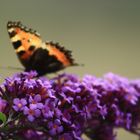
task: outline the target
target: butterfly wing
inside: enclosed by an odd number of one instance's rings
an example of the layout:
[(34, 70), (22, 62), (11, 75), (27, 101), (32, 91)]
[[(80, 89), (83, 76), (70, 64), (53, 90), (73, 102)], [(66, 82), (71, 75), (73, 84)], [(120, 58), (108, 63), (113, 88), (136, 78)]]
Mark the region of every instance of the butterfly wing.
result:
[(36, 50), (41, 47), (42, 41), (40, 36), (36, 31), (31, 29), (32, 28), (27, 28), (27, 27), (21, 24), (21, 22), (14, 22), (10, 21), (7, 23), (7, 27), (10, 38), (14, 47), (15, 51), (17, 54), (21, 62), (25, 67), (25, 68), (29, 66), (30, 64), (29, 60), (30, 60), (31, 57)]
[(61, 63), (62, 63), (62, 67), (66, 67), (72, 65), (74, 65), (74, 59), (72, 58), (71, 51), (70, 50), (66, 50), (65, 48), (61, 46), (57, 43), (50, 42), (46, 42), (46, 48), (48, 51), (49, 55), (55, 57), (57, 60), (58, 61)]
[(76, 65), (73, 60), (71, 55), (71, 51), (67, 50), (63, 47), (61, 46), (57, 43), (49, 42), (47, 42), (42, 44), (41, 48), (37, 49), (32, 56), (30, 60), (30, 67), (28, 67), (27, 71), (29, 71), (31, 69), (35, 69), (38, 73), (39, 75), (43, 75), (47, 73), (50, 73), (58, 71), (65, 68), (66, 67), (74, 65)]
[(21, 62), (24, 66), (25, 67), (25, 71), (35, 70), (37, 71), (39, 76), (49, 73), (55, 72), (69, 66), (76, 65), (73, 60), (71, 55), (71, 51), (67, 50), (63, 47), (61, 46), (57, 43), (50, 42), (42, 43), (42, 41), (40, 35), (35, 31), (22, 25), (21, 22), (15, 22), (9, 21), (7, 25), (9, 35), (12, 42), (15, 50)]

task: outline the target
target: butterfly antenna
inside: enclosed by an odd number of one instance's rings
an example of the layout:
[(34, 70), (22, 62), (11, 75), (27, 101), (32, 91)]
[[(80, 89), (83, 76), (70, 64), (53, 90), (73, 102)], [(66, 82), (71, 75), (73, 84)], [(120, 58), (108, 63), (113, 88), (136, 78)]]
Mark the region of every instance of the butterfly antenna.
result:
[(86, 65), (83, 64), (75, 63), (71, 66), (82, 66), (82, 67)]

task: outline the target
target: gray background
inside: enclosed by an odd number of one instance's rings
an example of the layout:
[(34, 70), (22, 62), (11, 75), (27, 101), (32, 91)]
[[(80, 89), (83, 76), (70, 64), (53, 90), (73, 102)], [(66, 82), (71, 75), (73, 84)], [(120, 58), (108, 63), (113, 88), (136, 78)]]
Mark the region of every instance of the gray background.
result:
[[(71, 67), (64, 70), (65, 72), (74, 73), (82, 77), (85, 74), (92, 74), (97, 76), (101, 76), (108, 72), (113, 72), (127, 77), (132, 79), (140, 77), (140, 45), (140, 0), (23, 0), (25, 1), (17, 0), (0, 0), (0, 63), (0, 67), (6, 67), (10, 66), (15, 67), (22, 67), (17, 58), (9, 38), (6, 27), (7, 21), (12, 20), (19, 20), (23, 22), (23, 24), (33, 28), (37, 30), (41, 35), (43, 40), (58, 42), (63, 45), (68, 49), (73, 50), (73, 56), (77, 62), (86, 65), (83, 67)], [(1, 79), (14, 73), (19, 72), (18, 70), (4, 69), (0, 68), (0, 73)], [(119, 133), (119, 140), (127, 139), (128, 140), (137, 139), (137, 137), (130, 135), (122, 130)]]

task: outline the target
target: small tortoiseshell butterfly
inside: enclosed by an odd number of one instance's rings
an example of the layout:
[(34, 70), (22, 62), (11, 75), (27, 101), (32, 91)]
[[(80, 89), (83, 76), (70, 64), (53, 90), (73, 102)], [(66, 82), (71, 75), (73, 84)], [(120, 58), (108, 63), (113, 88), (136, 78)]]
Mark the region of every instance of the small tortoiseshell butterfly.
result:
[(58, 43), (48, 42), (43, 42), (39, 34), (34, 30), (23, 25), (22, 24), (21, 22), (15, 22), (9, 21), (7, 24), (8, 31), (9, 35), (14, 47), (15, 51), (17, 54), (19, 59), (25, 68), (25, 71), (35, 70), (37, 71), (39, 76), (49, 73), (55, 72), (69, 66), (76, 65), (78, 64), (74, 63), (74, 60), (71, 55), (71, 51), (67, 50), (63, 47), (61, 47)]

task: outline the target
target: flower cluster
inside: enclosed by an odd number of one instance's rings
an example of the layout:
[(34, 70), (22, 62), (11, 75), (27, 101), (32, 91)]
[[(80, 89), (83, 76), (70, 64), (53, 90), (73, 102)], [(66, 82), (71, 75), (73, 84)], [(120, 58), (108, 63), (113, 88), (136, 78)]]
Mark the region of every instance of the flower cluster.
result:
[[(106, 74), (103, 78), (97, 78), (93, 76), (87, 75), (81, 79), (73, 75), (63, 74), (51, 79), (43, 78), (45, 77), (36, 78), (37, 74), (33, 71), (29, 72), (30, 73), (25, 72), (17, 74), (10, 78), (6, 78), (4, 82), (0, 87), (0, 112), (3, 114), (0, 114), (1, 125), (0, 126), (0, 138), (4, 140), (9, 139), (20, 139), (26, 140), (30, 139), (39, 140), (82, 140), (82, 134), (86, 134), (89, 138), (97, 140), (113, 140), (116, 138), (112, 130), (117, 127), (121, 127), (129, 131), (139, 135), (138, 131), (138, 126), (140, 119), (140, 80), (129, 80), (120, 76), (110, 73)], [(6, 117), (5, 122), (4, 120), (2, 115)]]
[(93, 76), (87, 76), (83, 78), (83, 81), (86, 81), (86, 84), (90, 84), (95, 91), (100, 95), (98, 99), (99, 103), (99, 110), (93, 111), (93, 106), (91, 109), (94, 113), (90, 113), (91, 117), (91, 119), (88, 118), (88, 124), (89, 130), (87, 131), (86, 129), (88, 135), (93, 139), (104, 140), (113, 140), (117, 138), (113, 132), (113, 128), (120, 127), (125, 129), (128, 131), (136, 134), (139, 135), (139, 132), (137, 131), (139, 126), (138, 125), (140, 121), (140, 80), (129, 80), (126, 78), (116, 75), (112, 73), (108, 73), (102, 78), (94, 78), (93, 80)]

